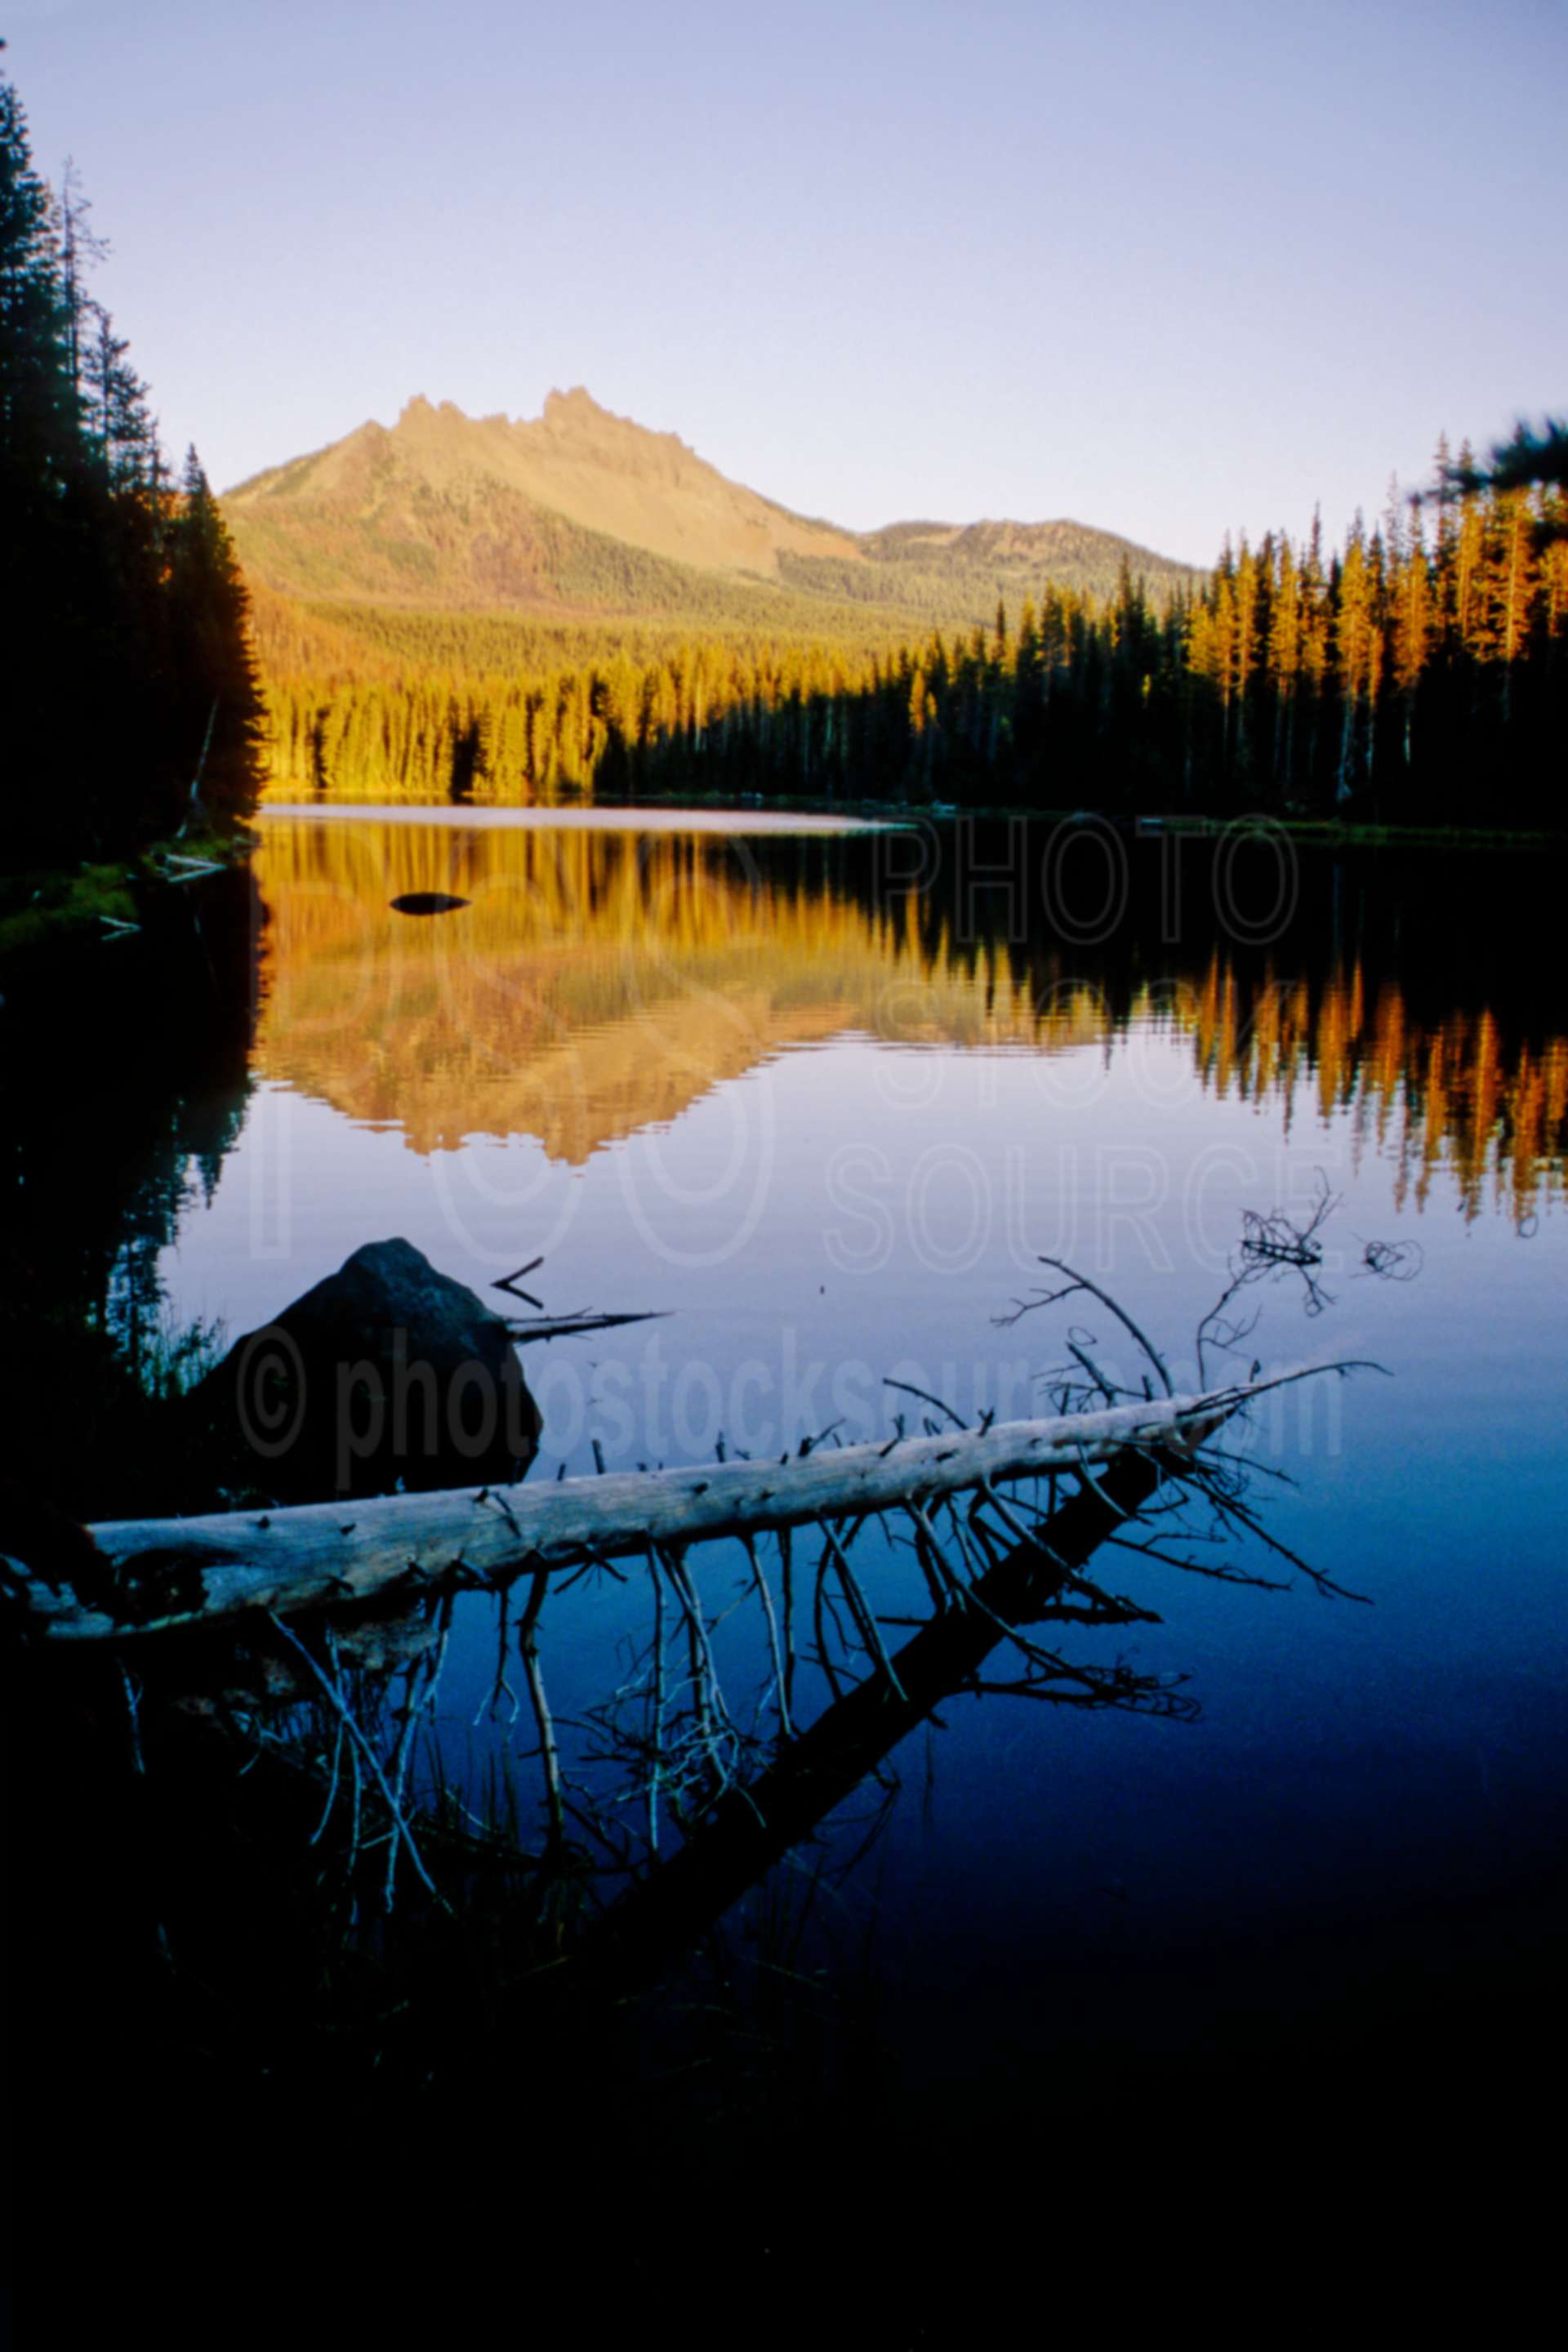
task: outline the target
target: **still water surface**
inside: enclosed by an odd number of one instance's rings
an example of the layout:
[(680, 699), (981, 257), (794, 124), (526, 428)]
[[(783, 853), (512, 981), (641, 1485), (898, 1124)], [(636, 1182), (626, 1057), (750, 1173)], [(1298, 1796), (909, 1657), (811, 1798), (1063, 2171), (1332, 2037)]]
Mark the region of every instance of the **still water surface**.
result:
[[(524, 1351), (546, 1424), (535, 1479), (615, 1465), (710, 1459), (717, 1444), (779, 1452), (835, 1422), (849, 1441), (921, 1412), (885, 1375), (938, 1391), (965, 1418), (1044, 1410), (1040, 1382), (1075, 1327), (1115, 1374), (1136, 1370), (1119, 1329), (1097, 1309), (997, 1324), (1058, 1255), (1119, 1295), (1191, 1379), (1193, 1328), (1224, 1279), (1244, 1208), (1307, 1210), (1321, 1181), (1336, 1194), (1321, 1318), (1276, 1289), (1248, 1354), (1375, 1358), (1392, 1375), (1294, 1391), (1259, 1420), (1257, 1458), (1299, 1482), (1266, 1495), (1275, 1532), (1372, 1604), (1224, 1588), (1142, 1562), (1113, 1577), (1163, 1617), (1100, 1648), (1187, 1681), (1204, 1713), (1193, 1725), (961, 1697), (898, 1756), (905, 1790), (871, 1858), (822, 1906), (820, 1963), (871, 1969), (881, 2060), (917, 2101), (1015, 2095), (1020, 2064), (1127, 2040), (1156, 2055), (1257, 2011), (1277, 2016), (1386, 1968), (1408, 1974), (1549, 1916), (1562, 1855), (1568, 1654), (1563, 1555), (1568, 1001), (1544, 911), (1517, 861), (1305, 854), (1279, 908), (1275, 873), (1168, 839), (1063, 852), (1031, 834), (806, 828), (358, 810), (267, 813), (258, 857), (259, 992), (243, 1116), (226, 1147), (189, 1166), (159, 1272), (175, 1310), (252, 1328), (369, 1239), (401, 1233), (479, 1292), (529, 1259), (548, 1309), (669, 1309), (668, 1319)], [(557, 1712), (572, 1717), (613, 1681), (631, 1601), (585, 1585), (553, 1607), (550, 1663)], [(482, 1700), (492, 1660), (477, 1620), (458, 1643), (442, 1696), (455, 1739)], [(1368, 1241), (1417, 1244), (1417, 1278), (1379, 1282), (1363, 1263)], [(450, 892), (468, 905), (428, 920), (390, 908), (408, 891)], [(910, 1572), (889, 1555), (875, 1569), (876, 1598), (896, 1612)]]

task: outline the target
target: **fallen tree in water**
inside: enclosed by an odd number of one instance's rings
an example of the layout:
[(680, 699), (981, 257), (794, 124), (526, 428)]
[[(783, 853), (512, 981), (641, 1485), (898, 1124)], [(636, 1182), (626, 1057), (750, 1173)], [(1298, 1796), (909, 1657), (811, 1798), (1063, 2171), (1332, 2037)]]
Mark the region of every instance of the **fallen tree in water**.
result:
[(449, 1589), (507, 1588), (521, 1574), (566, 1572), (637, 1554), (922, 1507), (961, 1493), (1055, 1474), (1089, 1473), (1130, 1453), (1189, 1457), (1249, 1402), (1283, 1384), (1351, 1366), (1322, 1364), (1189, 1396), (1165, 1395), (1052, 1416), (847, 1447), (807, 1444), (782, 1460), (730, 1459), (692, 1468), (611, 1474), (541, 1486), (497, 1486), (185, 1517), (101, 1523), (87, 1530), (98, 1555), (92, 1570), (56, 1582), (27, 1559), (5, 1560), (5, 1595), (29, 1631), (51, 1642), (110, 1641), (216, 1623), (255, 1611), (282, 1614)]
[[(1058, 1334), (1067, 1360), (1041, 1373), (1049, 1417), (966, 1427), (941, 1399), (891, 1381), (921, 1408), (885, 1442), (843, 1446), (829, 1431), (780, 1459), (722, 1458), (701, 1466), (97, 1525), (52, 1555), (12, 1518), (0, 1567), (10, 1664), (34, 1738), (86, 1793), (59, 1815), (75, 1839), (101, 1800), (82, 1759), (85, 1725), (123, 1813), (90, 1868), (128, 1876), (125, 1981), (182, 2004), (180, 2031), (205, 2048), (213, 2033), (268, 2079), (353, 2063), (384, 2084), (489, 2075), (502, 2043), (526, 2053), (532, 2093), (542, 2046), (559, 2052), (572, 2090), (607, 2028), (694, 1953), (720, 1953), (738, 1899), (756, 1885), (755, 1921), (850, 1868), (889, 1816), (909, 1738), (965, 1696), (1188, 1720), (1199, 1711), (1166, 1643), (1142, 1646), (1174, 1570), (1237, 1585), (1343, 1590), (1279, 1540), (1253, 1500), (1245, 1425), (1255, 1401), (1349, 1362), (1260, 1376), (1237, 1295), (1271, 1280), (1300, 1284), (1310, 1314), (1317, 1218), (1238, 1253), (1228, 1286), (1198, 1331), (1196, 1394), (1177, 1393), (1170, 1360), (1089, 1277), (1044, 1259), (1056, 1286), (1016, 1306), (1015, 1317), (1089, 1297), (1139, 1350), (1130, 1373), (1079, 1324)], [(52, 1967), (103, 1948), (91, 1906), (80, 1922), (50, 1880), (34, 1916), (64, 1923)], [(584, 1620), (571, 1588), (605, 1576)], [(727, 1959), (706, 1991), (731, 2006)], [(1215, 1349), (1247, 1372), (1220, 1385)], [(1132, 1570), (1165, 1591), (1121, 1589)], [(582, 1626), (595, 1627), (586, 1683)]]

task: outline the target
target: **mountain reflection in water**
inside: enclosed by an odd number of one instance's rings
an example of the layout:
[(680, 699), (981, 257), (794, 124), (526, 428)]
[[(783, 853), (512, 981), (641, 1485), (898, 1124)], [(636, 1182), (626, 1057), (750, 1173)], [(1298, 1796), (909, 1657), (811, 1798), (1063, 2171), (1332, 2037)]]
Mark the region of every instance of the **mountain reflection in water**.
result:
[[(1308, 853), (1293, 919), (1265, 950), (1227, 940), (1205, 901), (1205, 843), (1185, 844), (1189, 909), (1183, 939), (1165, 942), (1153, 845), (1138, 846), (1128, 918), (1105, 940), (1085, 947), (1051, 935), (1041, 902), (993, 887), (994, 851), (934, 858), (935, 877), (904, 884), (914, 862), (905, 836), (777, 837), (583, 829), (413, 824), (268, 816), (255, 873), (267, 910), (257, 1071), (363, 1123), (398, 1129), (415, 1151), (457, 1150), (470, 1137), (533, 1135), (554, 1160), (578, 1165), (606, 1144), (679, 1116), (692, 1102), (783, 1050), (853, 1033), (888, 1045), (1048, 1054), (1112, 1040), (1136, 1025), (1188, 1044), (1204, 1087), (1300, 1116), (1352, 1109), (1356, 1147), (1388, 1162), (1394, 1206), (1426, 1202), (1436, 1170), (1451, 1171), (1469, 1214), (1490, 1201), (1521, 1220), (1562, 1195), (1568, 1101), (1568, 1042), (1521, 990), (1511, 951), (1490, 964), (1484, 995), (1444, 1000), (1456, 945), (1423, 875), (1352, 860), (1353, 905), (1336, 862)], [(437, 925), (400, 921), (394, 901), (439, 894), (469, 901)], [(1475, 911), (1458, 904), (1451, 920), (1473, 930)]]

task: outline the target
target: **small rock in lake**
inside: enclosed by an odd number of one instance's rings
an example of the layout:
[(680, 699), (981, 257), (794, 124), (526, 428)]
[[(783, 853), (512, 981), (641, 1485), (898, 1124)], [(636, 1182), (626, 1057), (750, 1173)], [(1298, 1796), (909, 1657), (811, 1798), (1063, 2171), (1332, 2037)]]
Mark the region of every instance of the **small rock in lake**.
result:
[(461, 897), (437, 892), (420, 891), (403, 894), (389, 902), (394, 910), (412, 916), (431, 916), (467, 908), (471, 902)]

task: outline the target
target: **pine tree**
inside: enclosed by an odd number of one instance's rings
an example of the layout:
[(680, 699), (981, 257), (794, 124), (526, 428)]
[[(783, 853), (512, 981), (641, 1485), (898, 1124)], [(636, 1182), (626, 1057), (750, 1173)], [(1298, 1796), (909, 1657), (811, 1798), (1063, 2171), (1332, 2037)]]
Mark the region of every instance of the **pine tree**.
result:
[(87, 271), (108, 257), (109, 243), (93, 230), (89, 216), (92, 210), (73, 160), (67, 158), (58, 197), (54, 205), (60, 265), (61, 288), (66, 317), (67, 368), (73, 392), (79, 405), (87, 347), (91, 338), (95, 307), (87, 291)]
[(1394, 584), (1391, 656), (1392, 681), (1400, 701), (1402, 753), (1407, 772), (1412, 762), (1415, 711), (1417, 693), (1431, 654), (1434, 630), (1434, 598), (1419, 507), (1406, 534), (1403, 557)]
[(1300, 581), (1294, 552), (1282, 532), (1278, 546), (1267, 649), (1269, 682), (1274, 702), (1274, 735), (1273, 765), (1276, 781), (1286, 799), (1290, 793), (1296, 692), (1302, 665), (1303, 639)]
[(259, 703), (250, 655), (245, 594), (212, 494), (195, 467), (176, 507), (170, 499), (145, 393), (107, 315), (85, 290), (88, 268), (105, 248), (89, 224), (89, 206), (71, 165), (58, 202), (32, 167), (24, 113), (13, 85), (0, 76), (0, 533), (12, 579), (24, 584), (0, 643), (0, 724), (5, 730), (5, 856), (22, 865), (123, 854), (184, 814), (213, 710), (211, 778), (216, 805), (240, 812), (254, 799)]
[(1373, 641), (1374, 631), (1373, 583), (1362, 516), (1358, 510), (1348, 540), (1334, 601), (1334, 649), (1341, 704), (1341, 740), (1334, 796), (1342, 802), (1351, 797), (1359, 772), (1360, 719), (1369, 695), (1373, 666)]
[(187, 452), (177, 515), (169, 532), (168, 605), (174, 683), (174, 715), (176, 740), (202, 779), (202, 795), (216, 806), (241, 810), (247, 806), (262, 709), (248, 633), (248, 599), (224, 520), (194, 447)]
[(68, 468), (72, 445), (73, 403), (70, 371), (70, 322), (62, 286), (54, 209), (47, 188), (32, 168), (25, 113), (12, 84), (0, 77), (0, 481), (8, 517), (21, 517), (57, 499)]

